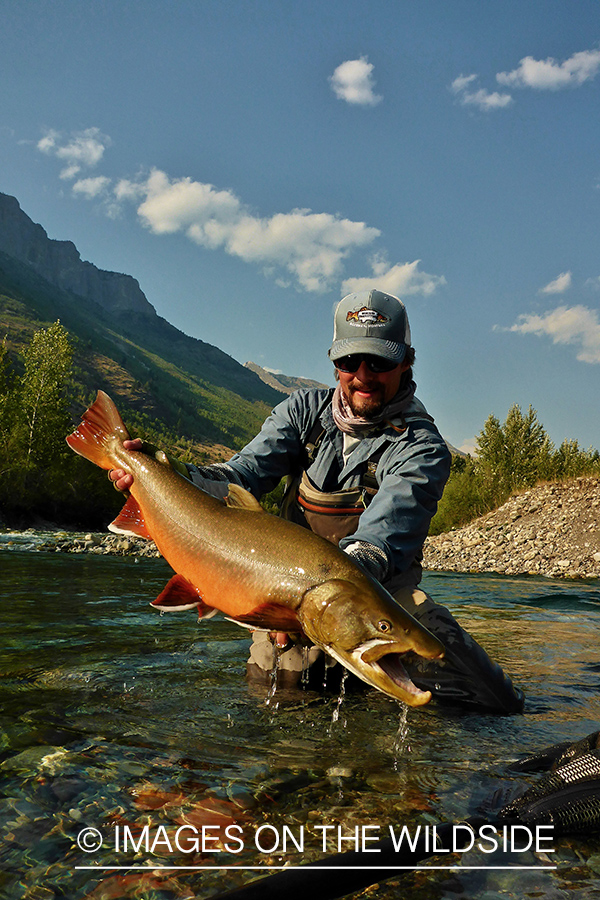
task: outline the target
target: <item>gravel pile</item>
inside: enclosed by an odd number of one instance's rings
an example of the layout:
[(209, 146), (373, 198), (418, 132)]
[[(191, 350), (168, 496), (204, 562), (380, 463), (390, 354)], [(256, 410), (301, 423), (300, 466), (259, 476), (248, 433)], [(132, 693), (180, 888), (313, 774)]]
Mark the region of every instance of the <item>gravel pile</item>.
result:
[(424, 567), (429, 570), (481, 573), (488, 572), (510, 575), (528, 574), (555, 577), (584, 578), (600, 578), (600, 477), (582, 477), (566, 482), (544, 484), (512, 497), (500, 508), (455, 531), (428, 538), (424, 550)]
[(101, 554), (110, 555), (130, 555), (144, 557), (156, 557), (160, 555), (154, 543), (145, 539), (107, 533), (79, 533), (59, 531), (51, 532), (40, 532), (32, 529), (24, 532), (5, 533), (0, 536), (0, 549), (15, 550), (30, 550), (56, 552)]

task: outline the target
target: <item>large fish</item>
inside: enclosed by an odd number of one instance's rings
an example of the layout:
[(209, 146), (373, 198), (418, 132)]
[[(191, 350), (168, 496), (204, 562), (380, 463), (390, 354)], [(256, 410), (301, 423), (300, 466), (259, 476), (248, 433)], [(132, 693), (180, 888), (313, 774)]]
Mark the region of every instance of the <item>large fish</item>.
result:
[(130, 436), (111, 398), (100, 391), (76, 430), (67, 437), (67, 443), (76, 452), (105, 469), (120, 468), (134, 477), (131, 493), (118, 517), (110, 524), (109, 530), (151, 538), (176, 573), (153, 604), (157, 609), (183, 609), (197, 606), (201, 618), (220, 611), (242, 625), (275, 631), (300, 632), (364, 681), (386, 694), (415, 707), (426, 703), (432, 696), (413, 685), (402, 664), (401, 656), (409, 652), (429, 659), (443, 656), (443, 645), (395, 602), (384, 588), (355, 565), (349, 557), (332, 544), (307, 529), (266, 513), (255, 499), (239, 486), (231, 485), (225, 503), (204, 492), (174, 470), (165, 455), (161, 460), (142, 452), (125, 450), (123, 443)]

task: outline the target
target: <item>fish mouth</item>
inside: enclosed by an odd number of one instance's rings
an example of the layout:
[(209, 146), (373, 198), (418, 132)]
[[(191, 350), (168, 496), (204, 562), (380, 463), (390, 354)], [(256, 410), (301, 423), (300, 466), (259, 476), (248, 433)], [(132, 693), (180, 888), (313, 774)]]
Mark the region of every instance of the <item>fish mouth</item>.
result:
[(325, 648), (330, 655), (365, 682), (383, 693), (412, 707), (422, 706), (430, 701), (432, 696), (431, 691), (422, 691), (412, 681), (403, 664), (403, 658), (409, 658), (415, 655), (403, 646), (387, 642), (371, 641), (346, 654), (329, 645)]
[(423, 691), (413, 683), (404, 665), (404, 661), (414, 657), (414, 652), (399, 644), (377, 641), (361, 648), (360, 661), (370, 667), (373, 674), (375, 683), (383, 692), (412, 706), (419, 706), (428, 703), (431, 699), (432, 695), (430, 691)]
[(430, 691), (423, 691), (414, 684), (409, 676), (403, 663), (403, 658), (406, 654), (395, 652), (390, 652), (385, 654), (371, 664), (376, 671), (378, 670), (388, 679), (404, 694), (406, 694), (412, 699), (412, 703), (406, 697), (398, 698), (411, 705), (417, 706), (427, 704), (431, 699), (432, 695)]

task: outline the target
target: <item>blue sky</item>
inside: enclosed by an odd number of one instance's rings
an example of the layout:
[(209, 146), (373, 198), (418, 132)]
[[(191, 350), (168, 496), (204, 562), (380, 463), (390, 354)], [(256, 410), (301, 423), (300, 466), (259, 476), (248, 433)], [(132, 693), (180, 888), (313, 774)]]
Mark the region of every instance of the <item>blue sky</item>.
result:
[(467, 448), (491, 412), (503, 421), (511, 404), (532, 405), (557, 446), (566, 437), (600, 449), (600, 253), (600, 4), (586, 1), (394, 0), (303, 2), (82, 0), (5, 0), (0, 5), (0, 191), (16, 196), (25, 212), (54, 238), (74, 240), (83, 257), (100, 267), (134, 275), (158, 313), (189, 334), (216, 345), (237, 359), (333, 384), (327, 352), (332, 337), (331, 312), (339, 297), (357, 287), (381, 287), (402, 297), (408, 309), (417, 356), (418, 393), (451, 443)]

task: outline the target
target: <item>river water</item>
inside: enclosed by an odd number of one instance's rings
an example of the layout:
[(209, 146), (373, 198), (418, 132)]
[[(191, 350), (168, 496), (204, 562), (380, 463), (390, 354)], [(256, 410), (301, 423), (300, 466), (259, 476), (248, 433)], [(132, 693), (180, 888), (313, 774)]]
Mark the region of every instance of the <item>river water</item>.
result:
[[(493, 795), (535, 782), (537, 776), (510, 775), (510, 761), (559, 741), (577, 740), (600, 727), (599, 659), (600, 583), (427, 573), (423, 587), (451, 610), (527, 693), (525, 715), (504, 717), (427, 708), (409, 711), (373, 690), (345, 695), (251, 688), (243, 677), (249, 637), (242, 629), (218, 617), (199, 624), (192, 612), (161, 616), (148, 606), (169, 578), (169, 567), (161, 560), (17, 551), (0, 553), (2, 600), (0, 608), (0, 897), (36, 900), (211, 898), (261, 875), (260, 867), (302, 863), (354, 847), (353, 839), (388, 838), (390, 825), (413, 835), (417, 827), (458, 821), (487, 807)], [(551, 840), (546, 853), (512, 847), (514, 852), (439, 853), (415, 872), (395, 872), (360, 895), (372, 898), (579, 898), (600, 897), (600, 835)]]

